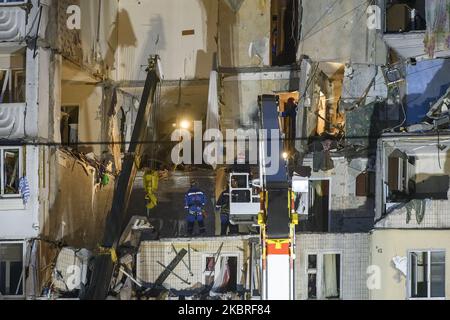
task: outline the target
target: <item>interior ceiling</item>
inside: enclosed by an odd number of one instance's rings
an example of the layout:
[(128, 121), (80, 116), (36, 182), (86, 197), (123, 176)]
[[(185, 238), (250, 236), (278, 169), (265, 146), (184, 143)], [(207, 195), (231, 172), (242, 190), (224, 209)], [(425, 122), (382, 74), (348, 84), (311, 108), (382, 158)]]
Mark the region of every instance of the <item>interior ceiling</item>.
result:
[(328, 78), (332, 78), (339, 72), (343, 72), (345, 68), (345, 65), (341, 63), (331, 62), (322, 62), (318, 64), (321, 71), (326, 74)]

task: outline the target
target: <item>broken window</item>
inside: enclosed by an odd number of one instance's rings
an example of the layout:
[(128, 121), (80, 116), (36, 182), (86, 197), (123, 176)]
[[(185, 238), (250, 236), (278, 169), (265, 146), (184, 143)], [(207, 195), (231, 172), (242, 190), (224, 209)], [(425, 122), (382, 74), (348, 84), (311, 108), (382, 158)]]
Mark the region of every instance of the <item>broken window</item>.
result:
[(214, 280), (213, 292), (220, 293), (237, 292), (237, 264), (238, 258), (235, 256), (221, 256), (217, 268)]
[(273, 0), (271, 6), (271, 56), (272, 66), (276, 66), (289, 65), (295, 63), (299, 32), (298, 27), (299, 12), (298, 7), (298, 2), (289, 0)]
[(409, 298), (445, 298), (445, 251), (415, 251), (409, 253)]
[(26, 85), (25, 72), (25, 51), (24, 50), (11, 54), (6, 54), (0, 55), (0, 104), (13, 103), (25, 103), (25, 89)]
[(420, 31), (426, 30), (426, 0), (391, 0), (386, 2), (386, 32), (390, 33)]
[(370, 197), (375, 195), (375, 173), (373, 172), (364, 172), (357, 176), (356, 181), (356, 196), (359, 197)]
[(0, 159), (1, 173), (0, 177), (1, 185), (1, 190), (0, 194), (2, 197), (15, 196), (20, 195), (19, 188), (19, 184), (21, 165), (21, 161), (20, 148), (0, 148)]
[(215, 258), (211, 256), (212, 257), (206, 257), (205, 259), (204, 278), (204, 285), (208, 286), (213, 284), (215, 276), (215, 269), (216, 267)]
[(413, 177), (415, 169), (414, 168), (415, 161), (414, 157), (409, 157), (403, 152), (397, 149), (390, 154), (388, 158), (387, 180), (387, 184), (389, 189), (389, 199), (393, 201), (400, 201), (405, 199), (412, 193), (414, 193), (415, 186), (414, 185)]
[(312, 300), (319, 299), (341, 299), (341, 255), (333, 253), (326, 253), (324, 254), (312, 254), (308, 255), (307, 280), (307, 285), (308, 299)]
[(220, 256), (216, 264), (215, 257), (211, 256), (205, 258), (204, 284), (212, 286), (212, 291), (216, 293), (222, 293), (233, 292), (237, 291), (238, 269), (238, 256)]
[(65, 106), (61, 108), (61, 137), (63, 145), (70, 146), (75, 149), (77, 148), (79, 127), (79, 106)]
[(25, 74), (23, 69), (0, 69), (0, 103), (25, 103)]
[(311, 180), (309, 187), (309, 211), (308, 221), (310, 225), (311, 230), (317, 232), (329, 232), (329, 221), (330, 217), (329, 213), (330, 209), (329, 205), (330, 205), (329, 199), (330, 193), (330, 180)]
[(0, 243), (0, 296), (19, 296), (23, 295), (23, 244), (19, 243)]

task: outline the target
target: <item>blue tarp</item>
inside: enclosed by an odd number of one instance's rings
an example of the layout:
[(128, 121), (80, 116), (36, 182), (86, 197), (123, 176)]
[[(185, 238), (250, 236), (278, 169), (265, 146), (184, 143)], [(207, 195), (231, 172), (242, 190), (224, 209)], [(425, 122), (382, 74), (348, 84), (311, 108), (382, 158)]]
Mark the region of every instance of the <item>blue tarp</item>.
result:
[(439, 100), (441, 96), (445, 94), (450, 84), (450, 60), (446, 59), (437, 59), (419, 62), (415, 65), (408, 65), (406, 72), (407, 72), (406, 80), (407, 82), (407, 96), (406, 100), (407, 108), (407, 125), (417, 124), (423, 121), (432, 104)]

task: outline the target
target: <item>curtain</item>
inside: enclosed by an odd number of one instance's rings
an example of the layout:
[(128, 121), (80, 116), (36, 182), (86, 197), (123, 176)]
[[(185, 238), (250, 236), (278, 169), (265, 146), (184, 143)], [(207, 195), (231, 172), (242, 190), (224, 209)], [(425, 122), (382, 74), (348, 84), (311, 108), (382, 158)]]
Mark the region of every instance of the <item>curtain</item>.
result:
[(217, 267), (216, 270), (214, 282), (214, 285), (212, 289), (212, 292), (217, 293), (226, 293), (226, 290), (230, 281), (230, 270), (228, 262), (228, 257), (223, 257), (222, 259), (221, 257), (220, 268), (218, 272), (217, 271)]
[(324, 279), (323, 280), (323, 290), (322, 290), (324, 298), (338, 298), (339, 296), (337, 278), (337, 255), (333, 254), (325, 254), (323, 257), (323, 275)]
[(450, 0), (426, 0), (426, 12), (427, 30), (424, 42), (425, 42), (425, 47), (428, 54), (431, 58), (435, 58), (436, 52), (450, 49)]

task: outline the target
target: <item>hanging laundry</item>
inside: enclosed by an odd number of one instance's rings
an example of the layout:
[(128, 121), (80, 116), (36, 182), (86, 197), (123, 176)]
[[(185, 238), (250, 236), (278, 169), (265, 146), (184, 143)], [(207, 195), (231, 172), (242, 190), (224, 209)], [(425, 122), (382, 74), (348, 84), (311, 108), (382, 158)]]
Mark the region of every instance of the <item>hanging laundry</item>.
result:
[(30, 190), (28, 181), (26, 177), (22, 177), (19, 182), (19, 191), (22, 196), (22, 197), (24, 204), (27, 204), (30, 198)]

